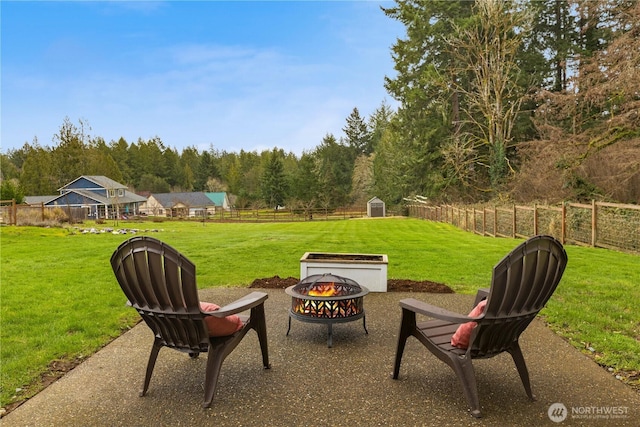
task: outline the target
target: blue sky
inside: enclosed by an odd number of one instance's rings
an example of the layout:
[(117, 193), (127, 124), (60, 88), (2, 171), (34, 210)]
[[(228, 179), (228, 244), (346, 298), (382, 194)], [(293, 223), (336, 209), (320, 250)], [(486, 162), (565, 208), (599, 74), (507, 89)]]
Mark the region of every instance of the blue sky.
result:
[(93, 2), (1, 2), (1, 152), (38, 140), (41, 146), (54, 146), (52, 139), (67, 116), (76, 126), (81, 119), (90, 125), (90, 136), (100, 136), (107, 142), (124, 137), (129, 143), (158, 136), (166, 146), (182, 149), (187, 146), (232, 151), (260, 151), (278, 147), (298, 155), (319, 145), (328, 132), (340, 139), (346, 119), (355, 106), (366, 119), (383, 101), (395, 108), (396, 103), (384, 89), (384, 76), (395, 76), (390, 47), (405, 34), (403, 25), (385, 16), (379, 5), (392, 6), (392, 2), (368, 1), (305, 1)]

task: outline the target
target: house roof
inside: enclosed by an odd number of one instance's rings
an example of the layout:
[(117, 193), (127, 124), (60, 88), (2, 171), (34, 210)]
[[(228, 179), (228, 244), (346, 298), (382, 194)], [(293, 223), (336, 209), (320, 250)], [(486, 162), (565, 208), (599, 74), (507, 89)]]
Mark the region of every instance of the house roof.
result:
[(171, 208), (179, 204), (196, 207), (197, 206), (211, 206), (214, 204), (204, 192), (180, 192), (178, 193), (154, 193), (149, 196), (152, 197), (162, 206), (165, 208)]
[(46, 196), (25, 196), (24, 200), (26, 204), (31, 205), (38, 205), (42, 203), (46, 203), (54, 199), (60, 195), (48, 195)]
[(82, 179), (85, 179), (93, 182), (103, 188), (108, 189), (113, 189), (126, 188), (126, 186), (111, 179), (105, 176), (95, 176), (83, 175), (66, 184), (58, 190), (61, 190), (65, 188)]
[(95, 201), (98, 204), (111, 205), (122, 204), (126, 204), (146, 201), (146, 198), (125, 190), (124, 196), (120, 197), (116, 199), (107, 197), (96, 192), (88, 190), (73, 189), (66, 192), (65, 194), (59, 195), (49, 200), (47, 204), (59, 199), (64, 199), (70, 193), (78, 194), (84, 198)]
[(205, 195), (217, 206), (224, 206), (225, 202), (226, 194), (226, 192), (206, 192)]

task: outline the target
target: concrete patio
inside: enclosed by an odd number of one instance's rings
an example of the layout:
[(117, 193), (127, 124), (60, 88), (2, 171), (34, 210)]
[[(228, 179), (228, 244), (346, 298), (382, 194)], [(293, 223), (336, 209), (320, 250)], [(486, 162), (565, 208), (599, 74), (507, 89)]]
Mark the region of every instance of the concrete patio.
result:
[[(286, 336), (290, 298), (283, 290), (269, 289), (266, 309), (271, 370), (262, 370), (257, 336), (252, 331), (224, 363), (216, 396), (210, 409), (202, 409), (206, 354), (194, 360), (181, 353), (166, 348), (160, 352), (147, 397), (138, 397), (152, 341), (151, 331), (142, 323), (114, 341), (59, 380), (0, 420), (1, 426), (180, 426), (203, 425), (239, 426), (498, 426), (584, 425), (637, 426), (640, 418), (640, 394), (621, 382), (553, 333), (539, 320), (534, 321), (520, 339), (537, 402), (529, 401), (509, 354), (474, 362), (484, 418), (477, 420), (471, 417), (454, 372), (412, 338), (407, 343), (399, 380), (390, 379), (401, 315), (398, 300), (411, 296), (463, 313), (469, 312), (473, 296), (450, 294), (371, 293), (365, 297), (366, 319), (369, 335), (365, 334), (361, 321), (333, 325), (333, 348), (327, 348), (327, 326), (293, 321), (290, 334)], [(244, 288), (217, 288), (200, 291), (202, 300), (224, 304), (250, 292)], [(568, 412), (567, 419), (558, 423), (550, 421), (548, 410), (553, 403), (563, 403)], [(605, 418), (602, 411), (618, 413), (617, 418)]]

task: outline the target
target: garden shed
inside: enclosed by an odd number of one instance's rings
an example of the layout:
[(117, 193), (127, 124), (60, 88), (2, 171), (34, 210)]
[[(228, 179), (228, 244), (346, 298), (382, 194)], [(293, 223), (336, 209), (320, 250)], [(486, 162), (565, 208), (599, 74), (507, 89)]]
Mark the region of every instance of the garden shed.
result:
[(374, 197), (367, 202), (367, 215), (370, 217), (385, 217), (385, 204), (380, 198)]

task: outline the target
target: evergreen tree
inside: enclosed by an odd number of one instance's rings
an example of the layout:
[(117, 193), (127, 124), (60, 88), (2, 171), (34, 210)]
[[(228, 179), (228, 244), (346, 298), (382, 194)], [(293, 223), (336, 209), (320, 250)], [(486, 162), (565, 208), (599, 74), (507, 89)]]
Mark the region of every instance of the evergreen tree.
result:
[[(388, 187), (388, 191), (401, 194), (393, 196), (393, 200), (413, 194), (439, 195), (445, 182), (448, 187), (462, 185), (457, 179), (444, 179), (448, 171), (443, 168), (445, 156), (444, 148), (448, 140), (459, 138), (463, 128), (460, 109), (460, 93), (455, 87), (466, 87), (467, 75), (454, 72), (458, 60), (448, 49), (447, 39), (455, 32), (456, 26), (463, 27), (471, 20), (473, 2), (466, 1), (428, 2), (416, 0), (398, 0), (395, 7), (382, 9), (386, 15), (404, 24), (406, 28), (406, 38), (398, 40), (391, 48), (397, 74), (395, 78), (385, 78), (385, 88), (400, 104), (392, 126), (393, 137), (387, 138), (384, 149), (386, 154), (376, 159), (376, 181), (381, 168), (400, 180), (393, 191)], [(385, 159), (394, 159), (394, 166), (389, 165)]]
[(50, 149), (41, 147), (38, 145), (33, 146), (29, 146), (26, 151), (26, 157), (23, 166), (20, 178), (20, 182), (25, 194), (30, 196), (47, 195), (53, 195), (57, 194), (57, 190), (61, 187), (56, 176), (54, 174), (53, 167), (52, 154)]
[(287, 188), (282, 158), (283, 153), (274, 148), (271, 152), (262, 173), (261, 180), (261, 194), (264, 201), (269, 207), (276, 208), (283, 205), (287, 195)]
[(11, 160), (10, 155), (5, 155), (0, 153), (0, 180), (15, 179), (19, 179), (20, 172), (18, 168)]
[(123, 177), (118, 165), (111, 155), (111, 150), (106, 144), (103, 138), (97, 137), (90, 141), (87, 148), (86, 175), (100, 175), (108, 177), (118, 182), (123, 182)]
[(91, 130), (81, 119), (79, 122), (80, 127), (76, 127), (66, 116), (57, 134), (54, 135), (53, 140), (58, 143), (51, 152), (52, 171), (55, 182), (54, 187), (59, 188), (82, 175), (88, 174), (87, 166), (88, 152), (86, 141), (91, 137), (84, 132)]
[(292, 173), (289, 185), (291, 197), (307, 208), (313, 207), (319, 199), (319, 180), (316, 172), (315, 159), (313, 155), (305, 152), (297, 163), (295, 171)]
[(198, 188), (196, 184), (197, 178), (197, 172), (200, 166), (200, 161), (201, 159), (200, 154), (196, 148), (190, 146), (183, 149), (180, 155), (180, 164), (184, 171), (183, 174), (185, 180), (181, 183), (181, 187), (189, 190), (200, 191), (202, 187)]
[(358, 109), (354, 107), (354, 108), (349, 116), (346, 120), (347, 124), (342, 130), (344, 131), (348, 145), (352, 149), (354, 158), (362, 154), (369, 155), (373, 150), (371, 136), (367, 126), (364, 120), (360, 115)]
[(338, 143), (332, 134), (327, 134), (323, 139), (322, 143), (316, 149), (313, 154), (316, 164), (315, 172), (319, 179), (324, 208), (325, 207), (332, 209), (349, 204), (353, 167), (352, 152), (350, 147)]
[(209, 179), (215, 178), (219, 177), (219, 173), (215, 163), (215, 159), (212, 154), (208, 151), (204, 151), (200, 157), (200, 160), (196, 170), (194, 188), (200, 191), (204, 190)]
[(116, 141), (111, 141), (108, 146), (110, 155), (115, 162), (122, 176), (122, 181), (118, 181), (124, 184), (131, 185), (133, 184), (132, 172), (130, 164), (131, 160), (129, 149), (129, 145), (125, 139), (121, 137)]
[(390, 127), (391, 121), (396, 113), (392, 109), (384, 100), (370, 117), (367, 125), (370, 133), (370, 138), (372, 150), (375, 151), (386, 130)]
[(15, 204), (21, 204), (24, 200), (24, 193), (22, 189), (16, 179), (3, 179), (0, 185), (0, 200), (15, 200)]

